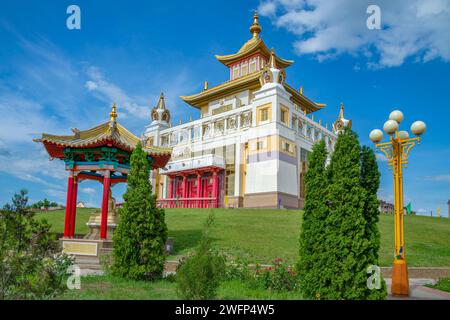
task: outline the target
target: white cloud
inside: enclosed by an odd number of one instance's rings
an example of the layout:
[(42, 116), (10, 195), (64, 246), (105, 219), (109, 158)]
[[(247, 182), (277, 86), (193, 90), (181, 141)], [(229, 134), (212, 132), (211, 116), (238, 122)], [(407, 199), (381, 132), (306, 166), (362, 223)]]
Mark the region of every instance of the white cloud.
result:
[(426, 178), (427, 180), (436, 181), (445, 181), (450, 182), (450, 174), (443, 174), (445, 175), (430, 176)]
[(384, 154), (376, 153), (376, 159), (379, 161), (385, 162), (389, 160), (387, 158)]
[[(271, 18), (275, 25), (285, 29), (297, 36), (294, 47), (299, 54), (311, 54), (320, 60), (331, 58), (343, 53), (360, 54), (368, 59), (368, 67), (372, 69), (402, 65), (406, 59), (411, 57), (424, 62), (439, 58), (445, 61), (450, 61), (450, 0), (379, 0), (375, 3), (367, 0), (303, 0), (263, 0), (259, 7), (260, 13)], [(381, 16), (382, 30), (369, 30), (366, 25), (366, 21), (369, 16), (366, 12), (367, 8), (371, 3), (379, 6), (381, 10)]]
[(85, 187), (87, 188), (80, 188), (80, 190), (81, 192), (89, 195), (92, 195), (98, 192), (93, 188), (89, 187)]

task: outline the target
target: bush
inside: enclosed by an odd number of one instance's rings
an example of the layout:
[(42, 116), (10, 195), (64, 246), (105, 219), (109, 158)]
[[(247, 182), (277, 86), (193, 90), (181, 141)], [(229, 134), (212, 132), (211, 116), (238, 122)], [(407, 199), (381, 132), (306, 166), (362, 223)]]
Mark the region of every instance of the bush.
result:
[(34, 213), (27, 209), (27, 190), (23, 190), (13, 197), (12, 204), (5, 205), (4, 209), (0, 212), (0, 300), (7, 299), (48, 299), (53, 297), (64, 290), (67, 277), (67, 268), (73, 264), (73, 259), (65, 254), (57, 254), (58, 246), (53, 235), (49, 233), (50, 226), (45, 220), (37, 221), (34, 217)]
[(210, 214), (205, 224), (202, 237), (199, 245), (193, 255), (184, 260), (179, 264), (175, 278), (177, 286), (177, 293), (180, 298), (191, 300), (207, 300), (214, 299), (218, 288), (224, 276), (225, 270), (225, 259), (216, 251), (211, 247), (211, 240), (209, 236), (209, 231), (214, 219), (212, 214)]
[(261, 269), (257, 269), (255, 278), (257, 282), (262, 288), (275, 291), (293, 291), (298, 289), (298, 277), (297, 273), (280, 258), (273, 261), (273, 266), (268, 267)]

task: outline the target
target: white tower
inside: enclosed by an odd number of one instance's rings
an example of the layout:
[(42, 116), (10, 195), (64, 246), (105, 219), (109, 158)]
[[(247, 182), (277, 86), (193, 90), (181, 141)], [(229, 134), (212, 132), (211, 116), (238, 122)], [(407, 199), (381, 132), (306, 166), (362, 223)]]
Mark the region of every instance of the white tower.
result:
[(143, 138), (146, 142), (144, 145), (148, 145), (159, 146), (159, 139), (160, 131), (169, 127), (170, 125), (170, 111), (166, 108), (164, 99), (164, 95), (165, 94), (161, 93), (159, 100), (156, 106), (152, 109), (151, 113), (151, 117), (152, 121), (150, 125), (146, 126), (144, 131)]

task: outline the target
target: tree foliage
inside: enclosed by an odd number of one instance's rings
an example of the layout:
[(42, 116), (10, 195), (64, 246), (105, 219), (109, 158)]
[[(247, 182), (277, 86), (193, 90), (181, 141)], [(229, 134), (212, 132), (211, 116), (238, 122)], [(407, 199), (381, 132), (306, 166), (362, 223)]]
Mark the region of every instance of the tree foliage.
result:
[(360, 147), (357, 135), (347, 128), (343, 133), (339, 134), (329, 166), (325, 168), (326, 151), (322, 142), (315, 146), (310, 158), (310, 166), (305, 179), (306, 188), (305, 211), (300, 242), (300, 257), (298, 267), (302, 281), (301, 287), (305, 297), (324, 299), (376, 299), (385, 298), (386, 294), (384, 280), (380, 290), (369, 290), (367, 284), (368, 277), (367, 269), (370, 265), (377, 265), (379, 244), (377, 191), (379, 183), (379, 175), (375, 157), (370, 149)]
[(119, 217), (120, 221), (117, 228), (114, 233), (113, 238), (114, 247), (113, 252), (114, 261), (111, 270), (113, 274), (132, 279), (146, 279), (153, 280), (161, 277), (164, 269), (165, 255), (164, 246), (167, 239), (167, 227), (165, 221), (165, 214), (164, 210), (156, 207), (156, 200), (153, 194), (149, 178), (150, 166), (146, 154), (139, 143), (136, 147), (131, 156), (131, 168), (127, 180), (127, 190), (123, 197), (125, 201), (124, 206), (119, 211)]
[(72, 259), (65, 255), (57, 255), (58, 247), (53, 235), (49, 233), (50, 225), (44, 220), (34, 219), (34, 213), (27, 209), (28, 196), (26, 190), (22, 190), (14, 196), (11, 204), (7, 204), (0, 212), (0, 299), (41, 299), (53, 297), (65, 288), (64, 281), (67, 277), (66, 270), (73, 263)]
[(325, 281), (318, 269), (326, 262), (325, 234), (323, 232), (325, 228), (325, 223), (328, 213), (328, 208), (325, 201), (327, 186), (326, 165), (327, 153), (325, 143), (321, 141), (313, 146), (313, 152), (309, 154), (309, 167), (305, 177), (305, 183), (306, 195), (302, 225), (302, 231), (300, 237), (300, 250), (299, 261), (297, 267), (302, 288), (305, 298), (314, 298), (320, 289), (325, 286)]

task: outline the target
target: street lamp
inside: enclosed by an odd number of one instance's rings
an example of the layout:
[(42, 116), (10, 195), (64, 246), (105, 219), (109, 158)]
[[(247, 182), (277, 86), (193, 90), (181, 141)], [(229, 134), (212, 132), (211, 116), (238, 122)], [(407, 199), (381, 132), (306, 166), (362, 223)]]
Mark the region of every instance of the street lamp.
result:
[(394, 187), (394, 197), (395, 219), (394, 228), (395, 250), (395, 254), (392, 273), (392, 278), (391, 293), (394, 295), (409, 295), (409, 285), (407, 264), (405, 259), (404, 240), (404, 220), (403, 183), (402, 168), (407, 166), (409, 153), (411, 149), (416, 143), (420, 144), (420, 135), (424, 133), (426, 129), (426, 124), (422, 121), (416, 121), (411, 126), (411, 132), (417, 136), (413, 138), (409, 138), (409, 133), (406, 131), (398, 131), (400, 124), (403, 120), (403, 112), (396, 110), (390, 113), (389, 118), (384, 124), (383, 129), (390, 137), (390, 141), (382, 143), (380, 143), (383, 138), (383, 132), (378, 129), (372, 130), (369, 137), (376, 145), (374, 147), (384, 153), (388, 160), (389, 167), (393, 169)]

